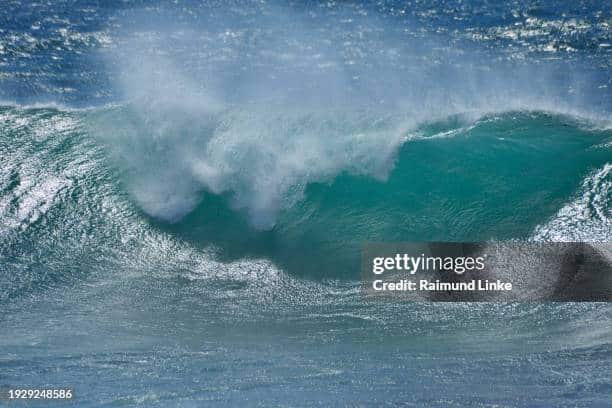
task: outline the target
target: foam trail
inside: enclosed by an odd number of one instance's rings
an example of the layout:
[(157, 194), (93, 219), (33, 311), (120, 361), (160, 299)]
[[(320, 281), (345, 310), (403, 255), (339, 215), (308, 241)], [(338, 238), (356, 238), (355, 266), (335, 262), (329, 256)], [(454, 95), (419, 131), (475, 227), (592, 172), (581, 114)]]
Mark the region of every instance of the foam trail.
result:
[(595, 171), (584, 180), (577, 197), (561, 209), (552, 220), (545, 224), (537, 227), (534, 232), (532, 239), (538, 241), (577, 242), (608, 242), (612, 236), (612, 164), (608, 162), (605, 166)]

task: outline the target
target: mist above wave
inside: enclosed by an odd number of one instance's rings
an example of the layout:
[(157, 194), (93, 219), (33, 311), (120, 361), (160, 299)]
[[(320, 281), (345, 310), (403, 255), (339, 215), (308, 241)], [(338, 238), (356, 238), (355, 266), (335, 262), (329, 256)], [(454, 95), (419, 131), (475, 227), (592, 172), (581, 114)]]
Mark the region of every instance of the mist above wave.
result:
[(418, 126), (458, 114), (467, 123), (492, 112), (539, 110), (581, 115), (593, 119), (606, 118), (606, 107), (596, 106), (581, 89), (590, 79), (574, 67), (540, 62), (515, 64), (495, 60), (495, 55), (447, 47), (443, 38), (407, 39), (392, 24), (383, 24), (374, 16), (361, 16), (358, 21), (346, 27), (334, 27), (329, 19), (308, 19), (308, 14), (277, 7), (260, 17), (244, 21), (232, 17), (204, 29), (195, 26), (187, 30), (158, 21), (133, 28), (120, 47), (106, 54), (109, 67), (118, 71), (125, 103), (94, 116), (93, 132), (110, 147), (121, 167), (125, 169), (128, 188), (141, 208), (154, 217), (174, 223), (197, 205), (203, 191), (229, 195), (235, 208), (245, 210), (255, 228), (272, 229), (280, 211), (299, 200), (307, 183), (329, 181), (342, 172), (365, 175), (384, 180), (392, 169), (398, 147), (415, 135)]

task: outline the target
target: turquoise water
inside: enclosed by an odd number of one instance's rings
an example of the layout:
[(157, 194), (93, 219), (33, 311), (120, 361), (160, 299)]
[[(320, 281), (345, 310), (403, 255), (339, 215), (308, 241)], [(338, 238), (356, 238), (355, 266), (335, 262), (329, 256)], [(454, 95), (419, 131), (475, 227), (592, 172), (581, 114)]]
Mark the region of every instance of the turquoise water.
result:
[[(391, 303), (368, 301), (360, 292), (358, 279), (360, 242), (371, 240), (440, 239), (461, 240), (499, 238), (544, 239), (551, 233), (583, 234), (596, 241), (609, 237), (609, 204), (609, 132), (566, 117), (541, 113), (510, 113), (485, 117), (469, 124), (446, 121), (421, 126), (397, 149), (390, 172), (382, 179), (343, 172), (331, 180), (308, 184), (298, 202), (279, 211), (274, 227), (262, 230), (250, 223), (248, 210), (232, 208), (232, 196), (204, 193), (200, 202), (182, 220), (169, 224), (144, 213), (128, 194), (129, 172), (117, 170), (106, 146), (84, 131), (97, 113), (4, 107), (2, 111), (3, 192), (2, 269), (3, 332), (2, 383), (74, 387), (77, 405), (199, 406), (203, 404), (235, 405), (247, 400), (270, 404), (309, 405), (345, 404), (484, 405), (540, 406), (559, 405), (606, 406), (609, 400), (610, 308), (605, 304), (477, 304)], [(563, 216), (563, 210), (581, 214), (581, 218)]]
[[(366, 298), (359, 289), (360, 251), (364, 242), (514, 240), (608, 242), (612, 236), (612, 152), (609, 5), (596, 2), (514, 3), (503, 7), (485, 2), (439, 2), (433, 5), (387, 2), (339, 5), (332, 3), (169, 3), (62, 1), (46, 4), (11, 2), (0, 14), (0, 257), (0, 387), (74, 388), (73, 406), (408, 406), (606, 407), (612, 398), (612, 310), (607, 303), (466, 303), (386, 302)], [(0, 402), (0, 406), (46, 406), (41, 401)]]
[[(274, 227), (268, 231), (253, 230), (245, 219), (245, 215), (231, 210), (231, 201), (207, 195), (194, 211), (178, 223), (172, 225), (169, 230), (195, 243), (210, 243), (220, 246), (223, 254), (231, 258), (250, 256), (270, 258), (291, 270), (320, 277), (357, 276), (362, 242), (398, 241), (474, 241), (478, 240), (530, 238), (537, 227), (551, 219), (577, 194), (589, 193), (575, 190), (590, 174), (604, 167), (610, 156), (610, 147), (604, 145), (612, 135), (609, 130), (582, 128), (570, 118), (538, 113), (510, 113), (483, 118), (465, 127), (446, 128), (446, 122), (427, 125), (417, 131), (417, 136), (401, 145), (393, 158), (394, 166), (383, 180), (344, 172), (332, 180), (309, 184), (305, 189), (303, 199), (281, 212)], [(583, 220), (583, 233), (588, 235), (590, 226), (600, 222), (593, 210), (592, 219)], [(592, 193), (596, 194), (609, 180), (608, 169)], [(610, 226), (602, 228), (601, 235), (588, 238), (605, 240)], [(601, 213), (610, 213), (609, 205), (605, 201)]]

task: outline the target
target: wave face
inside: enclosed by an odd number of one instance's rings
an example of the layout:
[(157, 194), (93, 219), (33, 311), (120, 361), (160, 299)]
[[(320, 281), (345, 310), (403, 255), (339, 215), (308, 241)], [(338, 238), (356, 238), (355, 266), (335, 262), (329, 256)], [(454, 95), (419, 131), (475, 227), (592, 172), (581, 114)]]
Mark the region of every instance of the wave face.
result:
[(247, 399), (269, 405), (293, 405), (298, 397), (306, 405), (379, 405), (382, 400), (396, 406), (414, 400), (418, 406), (607, 406), (610, 395), (609, 368), (612, 361), (612, 309), (605, 303), (514, 304), (370, 302), (361, 295), (359, 283), (360, 248), (367, 241), (444, 241), (519, 240), (609, 242), (612, 237), (612, 172), (610, 5), (598, 2), (516, 2), (511, 5), (445, 0), (434, 4), (387, 2), (357, 4), (246, 2), (105, 2), (104, 6), (84, 1), (12, 2), (0, 10), (0, 227), (0, 324), (12, 330), (0, 330), (0, 385), (74, 386), (78, 406), (165, 406), (236, 405)]
[[(360, 244), (370, 241), (529, 239), (603, 242), (610, 237), (610, 131), (571, 117), (534, 112), (515, 112), (487, 115), (472, 121), (458, 115), (401, 131), (405, 117), (338, 114), (273, 117), (258, 122), (245, 112), (224, 112), (205, 117), (181, 117), (185, 128), (162, 129), (151, 135), (151, 128), (157, 129), (164, 117), (144, 122), (130, 105), (82, 111), (65, 111), (43, 108), (3, 108), (3, 164), (2, 237), (13, 251), (36, 246), (41, 260), (52, 254), (58, 254), (58, 274), (65, 275), (68, 269), (83, 269), (80, 262), (63, 254), (108, 248), (110, 255), (141, 229), (154, 229), (203, 249), (211, 248), (224, 259), (265, 258), (292, 274), (325, 277), (357, 277)], [(113, 135), (100, 143), (99, 128)], [(45, 274), (31, 279), (63, 279)], [(13, 279), (24, 279), (27, 275), (13, 274)], [(29, 268), (31, 260), (20, 267)]]

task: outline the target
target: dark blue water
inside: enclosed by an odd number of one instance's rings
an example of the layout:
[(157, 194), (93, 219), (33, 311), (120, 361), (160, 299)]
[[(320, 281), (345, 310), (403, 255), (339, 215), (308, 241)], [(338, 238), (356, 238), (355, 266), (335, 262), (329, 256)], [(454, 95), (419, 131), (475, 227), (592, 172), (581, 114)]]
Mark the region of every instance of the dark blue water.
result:
[[(0, 8), (0, 388), (73, 388), (72, 406), (356, 406), (606, 407), (612, 402), (612, 309), (605, 303), (447, 303), (374, 301), (361, 294), (359, 280), (360, 249), (365, 242), (516, 240), (609, 242), (612, 237), (612, 69), (611, 6), (605, 2), (330, 2), (60, 1), (45, 3), (3, 1)], [(48, 406), (48, 401), (1, 402), (0, 406)]]

